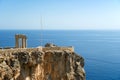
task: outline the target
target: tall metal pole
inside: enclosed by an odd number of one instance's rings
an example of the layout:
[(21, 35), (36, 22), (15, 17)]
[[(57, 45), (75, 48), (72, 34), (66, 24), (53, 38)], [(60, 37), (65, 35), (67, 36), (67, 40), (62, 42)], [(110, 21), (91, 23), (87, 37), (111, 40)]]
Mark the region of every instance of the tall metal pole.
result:
[(42, 35), (43, 27), (42, 16), (41, 17), (41, 21), (40, 19), (41, 23), (41, 31), (40, 36), (41, 40), (40, 38), (41, 45), (42, 47), (42, 41), (43, 43), (42, 37), (43, 39)]

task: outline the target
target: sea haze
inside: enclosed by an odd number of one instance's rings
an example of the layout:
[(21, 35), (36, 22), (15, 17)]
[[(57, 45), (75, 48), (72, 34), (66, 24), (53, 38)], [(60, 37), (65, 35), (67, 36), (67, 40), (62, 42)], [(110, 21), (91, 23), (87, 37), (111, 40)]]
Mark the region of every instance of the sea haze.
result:
[(84, 57), (85, 61), (85, 65), (86, 77), (87, 79), (85, 80), (120, 80), (120, 42), (120, 31), (115, 31), (95, 30), (43, 30), (42, 32), (39, 30), (0, 30), (0, 47), (14, 47), (15, 43), (15, 37), (14, 39), (15, 34), (23, 34), (27, 35), (27, 46), (30, 47), (36, 47), (41, 45), (41, 41), (43, 46), (47, 42), (53, 43), (59, 46), (74, 46), (75, 50), (75, 52)]

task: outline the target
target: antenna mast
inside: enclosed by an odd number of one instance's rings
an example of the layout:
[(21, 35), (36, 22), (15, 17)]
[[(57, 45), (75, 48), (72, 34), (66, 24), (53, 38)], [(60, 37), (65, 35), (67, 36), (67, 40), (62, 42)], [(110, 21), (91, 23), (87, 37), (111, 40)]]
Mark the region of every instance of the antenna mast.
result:
[(41, 47), (42, 45), (42, 35), (43, 27), (42, 16), (41, 17), (41, 21), (40, 19), (41, 27), (41, 32), (40, 37)]

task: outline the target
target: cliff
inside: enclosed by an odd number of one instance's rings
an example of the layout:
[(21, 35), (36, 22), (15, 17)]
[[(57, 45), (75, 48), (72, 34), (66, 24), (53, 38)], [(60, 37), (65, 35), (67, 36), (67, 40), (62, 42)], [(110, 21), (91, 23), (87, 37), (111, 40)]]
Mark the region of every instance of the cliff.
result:
[(12, 49), (0, 50), (0, 80), (85, 80), (85, 74), (83, 66), (84, 68), (84, 60), (81, 56), (77, 55), (74, 51), (71, 50), (66, 48), (67, 49), (60, 49), (57, 47), (52, 49), (52, 46), (50, 49), (49, 47), (45, 48), (42, 49), (40, 46), (39, 48), (27, 49)]

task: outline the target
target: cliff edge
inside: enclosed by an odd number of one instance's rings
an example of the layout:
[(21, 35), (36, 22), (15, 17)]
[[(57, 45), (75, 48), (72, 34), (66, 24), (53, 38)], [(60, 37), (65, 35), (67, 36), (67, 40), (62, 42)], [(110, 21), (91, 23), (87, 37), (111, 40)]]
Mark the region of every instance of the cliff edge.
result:
[(84, 60), (81, 56), (77, 55), (74, 51), (72, 51), (69, 49), (60, 49), (57, 47), (48, 47), (44, 48), (38, 47), (39, 48), (27, 49), (12, 49), (0, 50), (0, 80), (85, 80), (85, 72), (83, 66), (84, 68)]

